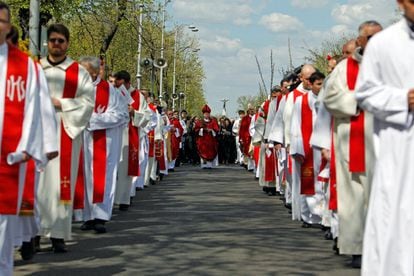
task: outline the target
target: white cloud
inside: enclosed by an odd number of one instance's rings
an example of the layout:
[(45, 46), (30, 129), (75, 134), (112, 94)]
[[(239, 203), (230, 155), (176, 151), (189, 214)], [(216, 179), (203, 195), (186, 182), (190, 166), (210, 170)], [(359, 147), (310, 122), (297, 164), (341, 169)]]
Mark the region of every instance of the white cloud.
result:
[(250, 18), (254, 11), (250, 0), (230, 0), (226, 1), (216, 0), (205, 1), (183, 0), (174, 0), (173, 5), (174, 13), (179, 17), (187, 19), (212, 23), (219, 23), (230, 22), (235, 25), (242, 26), (248, 25), (252, 22)]
[(241, 48), (241, 44), (240, 39), (235, 38), (233, 39), (226, 37), (218, 35), (213, 39), (208, 40), (202, 39), (201, 38), (200, 43), (202, 50), (203, 48), (203, 52), (209, 53), (215, 55), (219, 54), (220, 55), (227, 55), (230, 53), (234, 53)]
[(331, 15), (339, 24), (346, 25), (350, 26), (356, 29), (357, 26), (364, 21), (369, 20), (376, 20), (385, 26), (389, 25), (393, 19), (397, 18), (396, 10), (397, 6), (395, 1), (385, 0), (350, 0), (347, 4), (337, 5), (332, 11)]
[(283, 32), (294, 31), (300, 29), (303, 25), (301, 21), (296, 18), (292, 16), (280, 13), (270, 13), (272, 14), (262, 16), (262, 17), (259, 22), (259, 24), (263, 25), (264, 27), (273, 32)]
[(291, 0), (292, 7), (293, 6), (299, 8), (305, 9), (306, 8), (319, 8), (324, 6), (328, 4), (329, 0)]

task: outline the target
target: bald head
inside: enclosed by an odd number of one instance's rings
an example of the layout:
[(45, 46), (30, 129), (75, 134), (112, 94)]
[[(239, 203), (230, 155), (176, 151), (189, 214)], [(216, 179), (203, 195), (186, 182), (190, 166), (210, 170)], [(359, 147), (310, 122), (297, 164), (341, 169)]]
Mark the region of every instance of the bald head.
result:
[(357, 46), (356, 43), (356, 39), (351, 39), (344, 44), (342, 48), (342, 52), (343, 58), (346, 58), (352, 55), (355, 50)]
[(301, 70), (301, 80), (305, 89), (310, 90), (311, 88), (311, 84), (309, 81), (310, 76), (315, 72), (316, 72), (316, 70), (313, 65), (309, 64), (304, 64)]

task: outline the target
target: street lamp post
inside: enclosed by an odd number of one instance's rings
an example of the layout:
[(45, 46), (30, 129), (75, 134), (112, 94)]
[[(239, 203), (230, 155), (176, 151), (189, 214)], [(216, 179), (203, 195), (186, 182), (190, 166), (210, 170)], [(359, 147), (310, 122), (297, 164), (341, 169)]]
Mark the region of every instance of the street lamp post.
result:
[(30, 3), (30, 8), (29, 29), (29, 36), (30, 40), (29, 45), (29, 49), (33, 56), (39, 56), (39, 31), (40, 9), (40, 1), (38, 0), (31, 0)]
[(137, 67), (137, 76), (136, 74), (137, 82), (137, 88), (140, 89), (141, 87), (141, 77), (142, 79), (141, 70), (141, 61), (142, 41), (142, 30), (143, 14), (143, 10), (144, 4), (140, 3), (142, 4), (139, 4), (139, 17), (138, 36), (138, 48)]
[[(163, 59), (164, 57), (164, 38), (165, 20), (165, 10), (167, 3), (168, 3), (172, 0), (165, 0), (164, 2), (162, 14), (162, 24), (161, 41), (161, 45), (160, 58)], [(163, 98), (163, 67), (160, 67), (160, 79), (159, 84), (160, 82), (159, 91), (159, 98)]]

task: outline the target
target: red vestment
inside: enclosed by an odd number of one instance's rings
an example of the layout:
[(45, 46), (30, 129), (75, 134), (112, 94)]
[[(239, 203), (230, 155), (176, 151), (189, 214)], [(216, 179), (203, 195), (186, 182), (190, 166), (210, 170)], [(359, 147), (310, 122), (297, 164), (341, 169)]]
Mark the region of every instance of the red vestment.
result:
[[(212, 135), (214, 134), (210, 130), (214, 131), (217, 134), (219, 130), (219, 126), (217, 120), (214, 118), (210, 118), (209, 122), (204, 119), (196, 121), (194, 130), (196, 133), (196, 141), (198, 153), (201, 158), (207, 161), (212, 161), (216, 158), (218, 151), (218, 144), (217, 137)], [(203, 130), (202, 136), (199, 135), (202, 128)]]

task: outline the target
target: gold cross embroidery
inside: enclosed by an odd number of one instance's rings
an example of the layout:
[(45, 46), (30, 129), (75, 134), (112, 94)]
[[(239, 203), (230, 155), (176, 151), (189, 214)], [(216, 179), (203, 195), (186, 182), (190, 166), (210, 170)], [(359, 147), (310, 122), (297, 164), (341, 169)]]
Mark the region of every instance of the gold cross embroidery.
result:
[(66, 175), (62, 181), (61, 179), (61, 186), (62, 184), (64, 188), (68, 188), (69, 185), (70, 187), (70, 182), (67, 178)]

